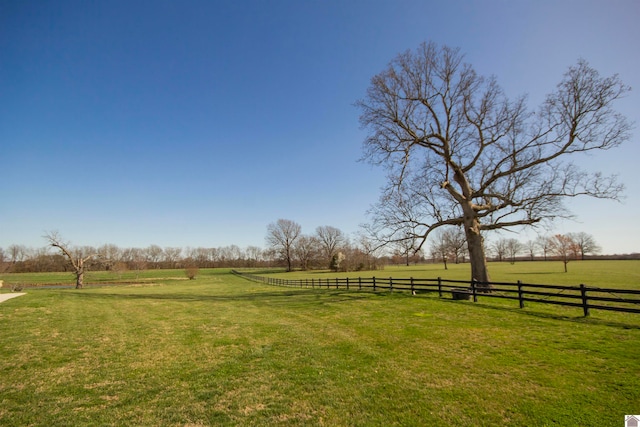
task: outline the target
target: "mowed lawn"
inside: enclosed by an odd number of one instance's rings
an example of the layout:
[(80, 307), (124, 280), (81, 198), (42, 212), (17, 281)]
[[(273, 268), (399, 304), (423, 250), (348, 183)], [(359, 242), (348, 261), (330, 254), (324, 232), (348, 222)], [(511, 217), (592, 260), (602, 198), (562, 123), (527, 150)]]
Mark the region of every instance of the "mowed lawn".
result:
[[(195, 282), (168, 277), (144, 284), (82, 289), (27, 289), (27, 295), (0, 303), (0, 426), (44, 425), (164, 425), (187, 426), (210, 425), (408, 425), (425, 426), (477, 425), (596, 426), (623, 425), (625, 414), (640, 413), (640, 315), (594, 311), (589, 318), (582, 318), (580, 309), (536, 305), (520, 310), (512, 303), (455, 301), (425, 295), (269, 287), (230, 275), (228, 270), (204, 270)], [(397, 276), (389, 268), (381, 274)]]

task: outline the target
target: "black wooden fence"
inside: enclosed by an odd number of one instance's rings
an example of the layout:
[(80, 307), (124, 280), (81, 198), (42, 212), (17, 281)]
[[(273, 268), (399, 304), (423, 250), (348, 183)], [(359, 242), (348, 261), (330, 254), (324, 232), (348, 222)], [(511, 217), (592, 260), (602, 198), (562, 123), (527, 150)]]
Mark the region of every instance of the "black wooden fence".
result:
[[(454, 299), (478, 301), (478, 297), (517, 300), (520, 308), (524, 308), (526, 302), (544, 303), (582, 308), (584, 315), (588, 317), (591, 309), (614, 311), (632, 313), (640, 313), (640, 290), (589, 287), (583, 284), (576, 286), (569, 286), (537, 284), (497, 282), (486, 283), (471, 281), (447, 280), (439, 278), (433, 279), (380, 277), (288, 279), (260, 276), (234, 270), (233, 273), (251, 280), (258, 281), (271, 285), (292, 287), (384, 291), (405, 291), (413, 294), (424, 293), (438, 293), (439, 297), (448, 296)], [(491, 292), (486, 292), (489, 284)]]

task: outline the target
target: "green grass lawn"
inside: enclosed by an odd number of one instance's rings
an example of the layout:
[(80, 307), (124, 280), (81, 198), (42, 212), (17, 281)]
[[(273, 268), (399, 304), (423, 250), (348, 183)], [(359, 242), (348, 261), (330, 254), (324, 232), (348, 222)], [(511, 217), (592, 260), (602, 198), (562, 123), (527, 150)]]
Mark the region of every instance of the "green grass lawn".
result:
[[(179, 270), (165, 281), (149, 272), (142, 284), (82, 289), (29, 289), (26, 295), (0, 304), (0, 425), (169, 425), (182, 426), (219, 425), (408, 425), (425, 426), (476, 425), (597, 426), (622, 425), (625, 414), (637, 413), (640, 408), (640, 315), (600, 312), (583, 319), (579, 310), (550, 306), (529, 306), (522, 310), (510, 304), (455, 301), (434, 296), (270, 287), (230, 275), (227, 270), (203, 270), (196, 281), (179, 280)], [(394, 267), (377, 273), (396, 276)]]

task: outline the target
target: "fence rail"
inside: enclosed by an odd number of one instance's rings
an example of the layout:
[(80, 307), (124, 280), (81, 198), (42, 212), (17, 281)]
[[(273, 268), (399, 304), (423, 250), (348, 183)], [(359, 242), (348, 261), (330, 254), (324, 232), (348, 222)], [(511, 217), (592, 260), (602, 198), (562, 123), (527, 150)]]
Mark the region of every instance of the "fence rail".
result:
[(582, 308), (584, 316), (589, 316), (591, 309), (633, 313), (640, 313), (640, 290), (605, 288), (592, 287), (582, 284), (578, 286), (569, 286), (538, 284), (495, 282), (486, 283), (482, 282), (454, 280), (446, 280), (439, 277), (434, 279), (381, 277), (286, 279), (253, 275), (249, 273), (232, 270), (233, 274), (270, 285), (291, 287), (382, 291), (401, 291), (415, 293), (438, 293), (439, 297), (450, 296), (454, 299), (478, 301), (478, 297), (487, 298), (498, 298), (518, 301), (520, 309), (528, 302), (551, 304)]

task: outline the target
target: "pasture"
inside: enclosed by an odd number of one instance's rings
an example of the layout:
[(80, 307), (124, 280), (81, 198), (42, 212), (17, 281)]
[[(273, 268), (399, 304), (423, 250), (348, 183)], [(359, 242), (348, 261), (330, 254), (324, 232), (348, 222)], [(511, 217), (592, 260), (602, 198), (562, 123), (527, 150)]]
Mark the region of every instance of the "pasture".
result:
[[(503, 302), (477, 303), (399, 293), (276, 288), (230, 275), (228, 269), (203, 270), (196, 281), (184, 280), (184, 272), (163, 270), (139, 273), (138, 283), (82, 289), (27, 289), (27, 295), (0, 304), (0, 425), (328, 425), (541, 425), (622, 426), (625, 415), (640, 411), (640, 315), (597, 311), (585, 319), (577, 309), (537, 305), (521, 309)], [(597, 261), (595, 267), (585, 264), (591, 280), (607, 280), (606, 286), (639, 286), (637, 262)], [(533, 263), (491, 265), (494, 279), (565, 284), (558, 279), (538, 280), (556, 275)], [(436, 274), (441, 266), (390, 268), (365, 274), (402, 277)], [(73, 283), (73, 276), (50, 275), (37, 283)], [(453, 279), (466, 273), (462, 265), (435, 275)], [(106, 282), (110, 273), (90, 273), (86, 282)], [(14, 281), (33, 283), (32, 277), (4, 275), (5, 285)], [(276, 273), (290, 278), (331, 273)], [(535, 280), (499, 277), (517, 272)], [(568, 276), (580, 263), (570, 263)], [(576, 283), (597, 284), (581, 278)], [(120, 277), (120, 281), (131, 282), (134, 278)]]

